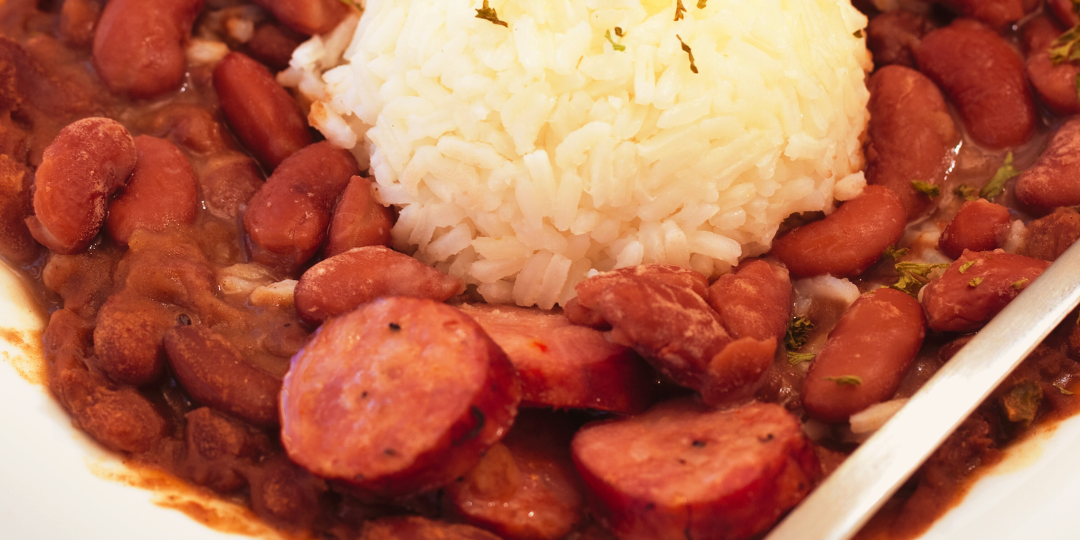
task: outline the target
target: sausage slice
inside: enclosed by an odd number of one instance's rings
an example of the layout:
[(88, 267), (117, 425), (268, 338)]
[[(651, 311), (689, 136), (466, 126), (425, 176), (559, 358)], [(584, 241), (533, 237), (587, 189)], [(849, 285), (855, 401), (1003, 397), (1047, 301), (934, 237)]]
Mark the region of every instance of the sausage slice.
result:
[(305, 348), (294, 357), (281, 394), (282, 442), (291, 459), (319, 476), (340, 480), (362, 492), (392, 497), (421, 492), (449, 483), (475, 466), (483, 452), (503, 437), (515, 417), (522, 392), (517, 374), (504, 353), (471, 318), (452, 307), (429, 300), (391, 296), (372, 302), (346, 315), (324, 323)]
[(714, 411), (688, 399), (664, 403), (637, 417), (588, 425), (578, 432), (571, 445), (574, 461), (593, 496), (595, 514), (621, 539), (690, 538), (697, 540), (746, 539), (768, 528), (786, 511), (802, 500), (822, 474), (810, 441), (803, 433), (797, 420), (780, 405), (755, 403), (731, 411)]

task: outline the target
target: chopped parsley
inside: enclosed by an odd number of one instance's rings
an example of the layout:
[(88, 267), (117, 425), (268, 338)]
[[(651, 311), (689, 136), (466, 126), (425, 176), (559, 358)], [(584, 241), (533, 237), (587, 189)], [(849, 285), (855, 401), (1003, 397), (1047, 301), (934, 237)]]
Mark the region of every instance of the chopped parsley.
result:
[(1027, 278), (1024, 278), (1012, 283), (1011, 286), (1014, 290), (1021, 290), (1028, 284), (1029, 280)]
[[(611, 36), (611, 31), (609, 30), (605, 32), (605, 38), (611, 43), (612, 47), (616, 51), (625, 51), (626, 47), (623, 45), (616, 43)], [(619, 35), (620, 30), (616, 26), (616, 35)]]
[(686, 10), (681, 0), (677, 0), (676, 3), (674, 21), (678, 21), (683, 19), (685, 14)]
[(959, 272), (959, 273), (963, 274), (964, 273), (974, 265), (977, 261), (975, 260), (971, 260), (966, 262), (958, 268)]
[(504, 27), (508, 27), (507, 23), (499, 19), (495, 9), (489, 6), (489, 0), (483, 0), (482, 8), (476, 10), (476, 18), (486, 20), (494, 24), (503, 26)]
[(698, 73), (698, 69), (695, 64), (693, 54), (689, 45), (684, 42), (678, 34), (676, 36), (681, 45), (682, 50), (688, 54), (690, 64), (690, 68), (692, 72), (696, 74)]
[(1004, 191), (1004, 187), (1007, 181), (1019, 175), (1021, 172), (1013, 167), (1013, 156), (1010, 151), (1006, 157), (1004, 164), (998, 169), (994, 176), (980, 191), (980, 195), (984, 198), (991, 200), (1001, 195)]
[(888, 246), (882, 255), (892, 258), (894, 262), (899, 262), (902, 257), (906, 255), (910, 251), (906, 248), (897, 248), (894, 246)]
[(984, 277), (978, 277), (971, 279), (968, 283), (969, 286), (973, 288), (978, 286), (984, 281)]
[(843, 376), (829, 377), (824, 377), (825, 380), (833, 381), (840, 386), (857, 386), (862, 384), (862, 378), (854, 375), (841, 375)]
[(898, 281), (889, 287), (916, 297), (921, 289), (929, 282), (929, 274), (935, 269), (948, 267), (947, 263), (928, 264), (911, 262), (900, 262), (895, 265), (895, 270), (899, 276)]
[(1050, 45), (1049, 50), (1050, 58), (1053, 64), (1056, 65), (1066, 62), (1070, 62), (1080, 60), (1080, 26), (1075, 26), (1057, 37)]
[(1041, 386), (1036, 382), (1028, 380), (1020, 383), (1015, 386), (1005, 395), (1001, 399), (1001, 404), (1006, 417), (1010, 422), (1021, 423), (1027, 426), (1033, 422), (1043, 397)]
[(810, 353), (801, 353), (789, 350), (787, 353), (787, 358), (790, 365), (795, 366), (799, 364), (813, 360), (816, 356), (816, 354)]
[(798, 317), (793, 317), (788, 325), (784, 340), (786, 348), (790, 350), (794, 350), (803, 346), (806, 342), (810, 333), (814, 328), (814, 324), (806, 318)]
[(937, 186), (929, 182), (918, 180), (912, 180), (911, 184), (915, 190), (923, 194), (932, 199), (938, 197), (940, 194), (940, 188)]
[(1054, 382), (1053, 386), (1058, 389), (1059, 392), (1064, 395), (1074, 395), (1074, 392), (1071, 391), (1066, 388), (1060, 383)]
[(975, 194), (975, 188), (969, 185), (965, 184), (961, 184), (955, 188), (952, 193), (966, 201), (973, 201), (979, 199)]

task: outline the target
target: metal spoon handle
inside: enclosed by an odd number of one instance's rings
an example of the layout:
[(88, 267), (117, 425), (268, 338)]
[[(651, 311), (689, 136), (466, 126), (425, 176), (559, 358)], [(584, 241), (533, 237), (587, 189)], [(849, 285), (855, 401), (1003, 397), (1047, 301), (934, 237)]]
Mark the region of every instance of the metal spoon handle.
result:
[(765, 540), (846, 540), (852, 537), (871, 516), (985, 398), (1064, 318), (1080, 301), (1080, 245), (1078, 241), (989, 323), (921, 388), (900, 411), (849, 457), (767, 536)]

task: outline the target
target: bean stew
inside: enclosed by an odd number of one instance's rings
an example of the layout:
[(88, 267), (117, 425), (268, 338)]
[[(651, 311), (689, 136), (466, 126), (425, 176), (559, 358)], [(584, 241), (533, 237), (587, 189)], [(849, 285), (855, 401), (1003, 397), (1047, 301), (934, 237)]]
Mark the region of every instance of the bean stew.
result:
[[(1080, 235), (1080, 91), (1076, 0), (917, 0), (885, 13), (866, 0), (854, 3), (871, 18), (865, 36), (876, 66), (868, 78), (870, 119), (864, 142), (866, 188), (831, 213), (791, 216), (768, 252), (713, 280), (683, 267), (652, 265), (616, 269), (581, 281), (576, 299), (553, 311), (483, 304), (466, 284), (389, 247), (395, 212), (380, 205), (357, 159), (307, 126), (305, 105), (275, 79), (304, 39), (329, 30), (358, 7), (334, 0), (3, 0), (0, 14), (0, 257), (23, 272), (50, 316), (43, 338), (48, 388), (79, 428), (110, 451), (250, 506), (257, 517), (282, 530), (332, 539), (412, 538), (554, 540), (694, 538), (740, 540), (762, 536)], [(861, 533), (860, 538), (915, 538), (960, 498), (971, 479), (1032, 428), (1077, 412), (1080, 330), (1075, 316), (1066, 320), (961, 426)]]

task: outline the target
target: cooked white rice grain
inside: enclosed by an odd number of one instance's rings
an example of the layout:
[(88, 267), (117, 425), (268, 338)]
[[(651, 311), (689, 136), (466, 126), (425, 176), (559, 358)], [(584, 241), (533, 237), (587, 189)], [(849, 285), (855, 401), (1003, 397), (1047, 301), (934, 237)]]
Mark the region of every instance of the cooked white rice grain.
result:
[[(714, 277), (741, 260), (767, 251), (781, 221), (794, 212), (832, 210), (833, 201), (853, 198), (864, 186), (860, 137), (867, 121), (865, 75), (871, 61), (859, 32), (867, 20), (845, 0), (732, 0), (684, 1), (685, 17), (675, 21), (675, 0), (567, 2), (489, 0), (505, 27), (477, 17), (480, 0), (368, 0), (363, 16), (301, 46), (280, 78), (314, 102), (309, 120), (335, 144), (352, 149), (378, 182), (377, 197), (401, 210), (393, 232), (394, 246), (469, 282), (489, 301), (549, 307), (573, 298), (573, 286), (593, 272), (644, 263), (669, 263), (692, 267)], [(695, 73), (683, 43), (692, 51)]]

